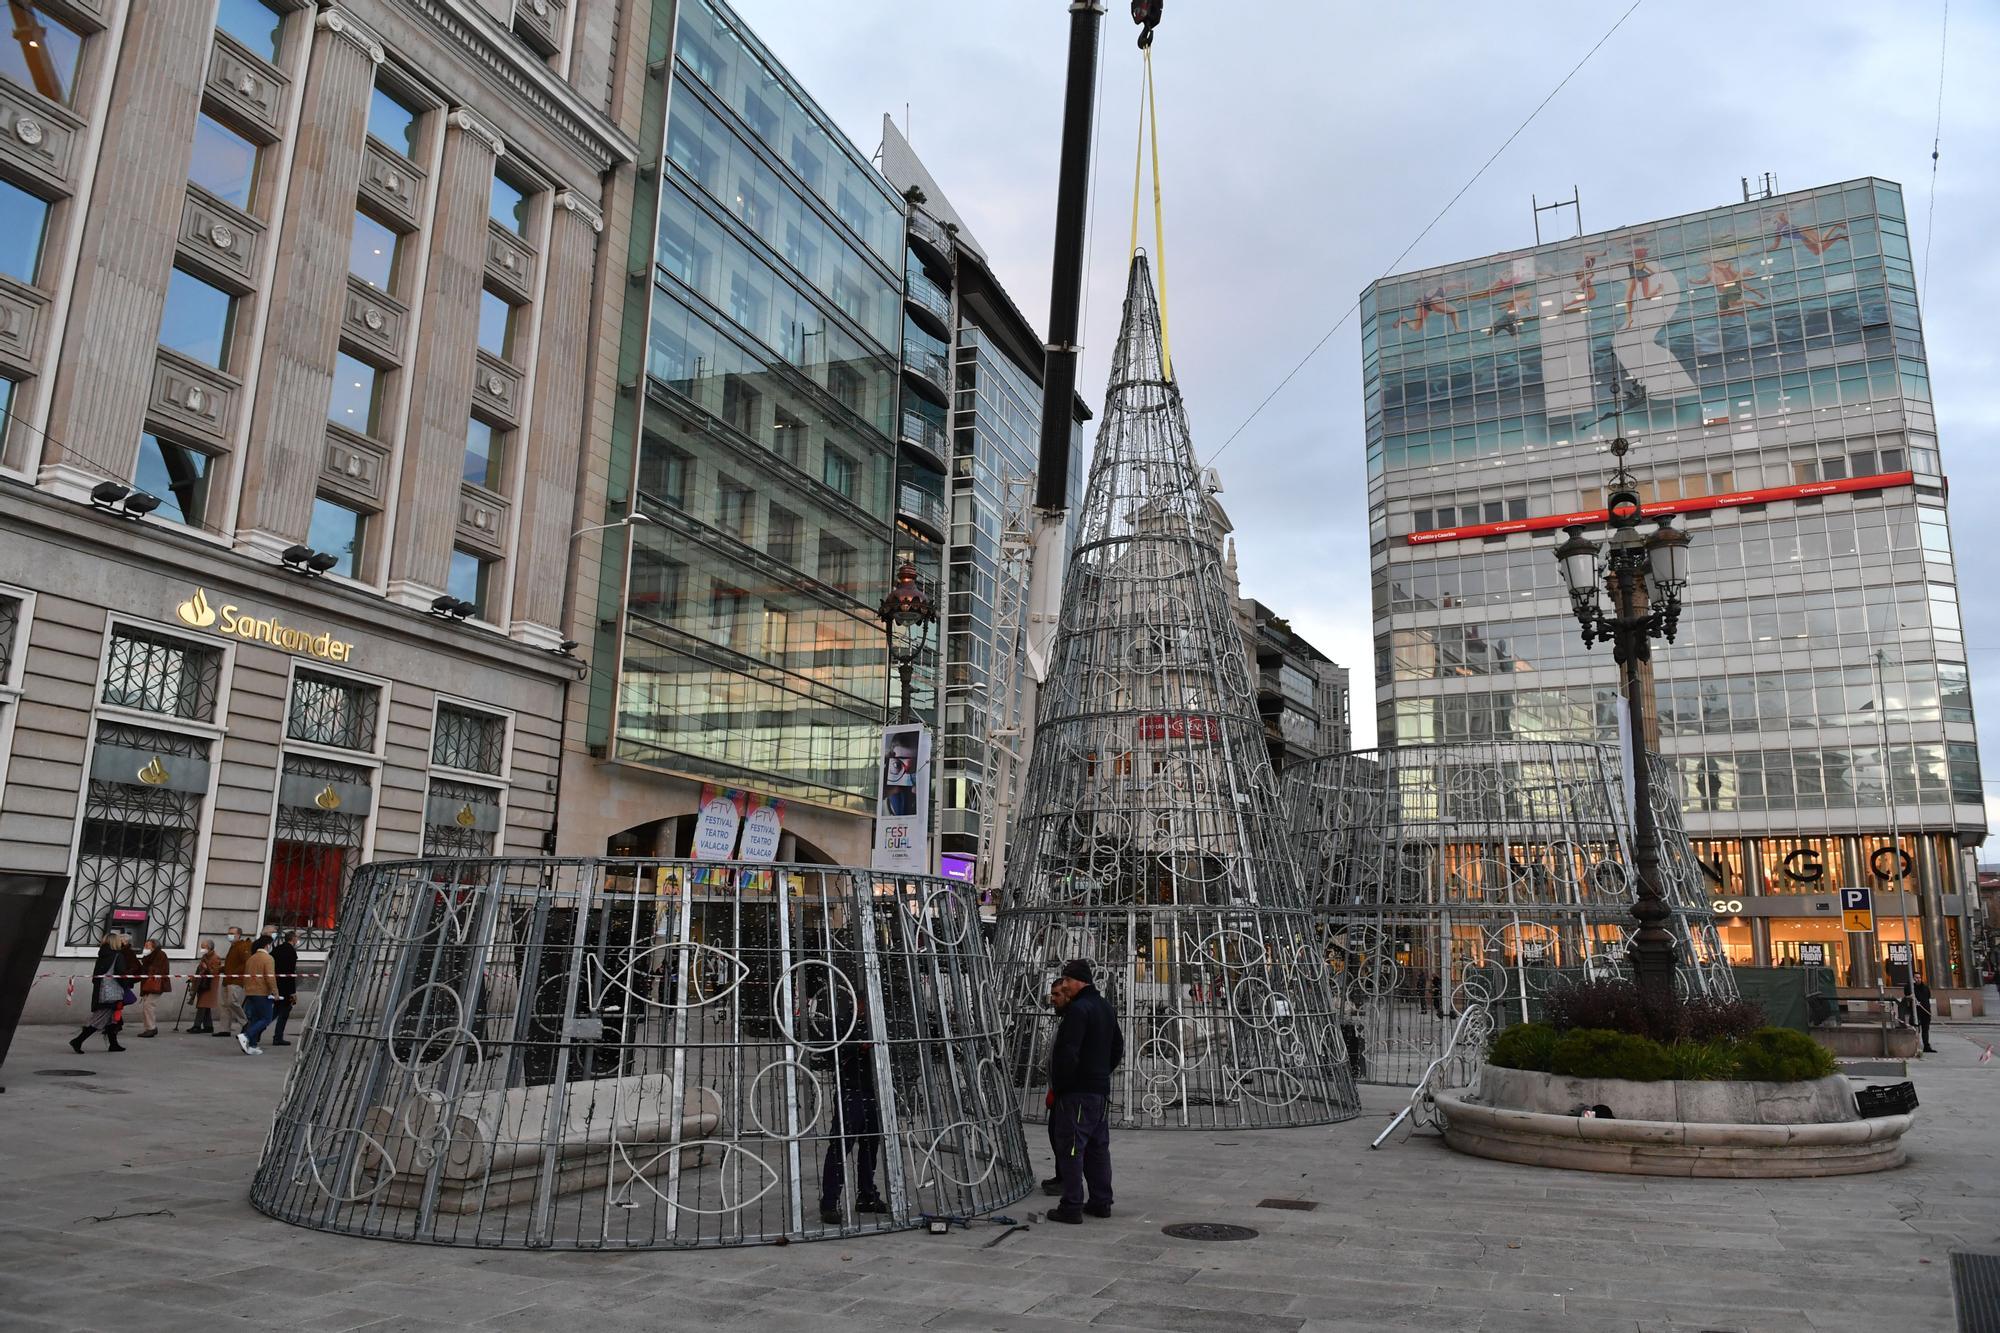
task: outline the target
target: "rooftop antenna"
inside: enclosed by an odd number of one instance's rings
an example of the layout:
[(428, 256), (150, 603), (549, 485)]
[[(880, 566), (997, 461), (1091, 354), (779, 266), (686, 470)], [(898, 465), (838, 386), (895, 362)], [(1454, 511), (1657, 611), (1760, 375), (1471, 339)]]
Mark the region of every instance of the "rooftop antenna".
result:
[(1567, 201), (1555, 201), (1547, 205), (1540, 204), (1538, 198), (1531, 194), (1531, 202), (1533, 207), (1536, 242), (1538, 246), (1543, 243), (1540, 227), (1540, 214), (1544, 212), (1557, 211), (1567, 208), (1573, 210), (1576, 224), (1576, 236), (1584, 235), (1580, 209), (1580, 191), (1573, 185), (1573, 198)]
[(1770, 198), (1777, 193), (1777, 184), (1775, 173), (1765, 172), (1760, 175), (1754, 187), (1748, 176), (1742, 178), (1743, 202)]

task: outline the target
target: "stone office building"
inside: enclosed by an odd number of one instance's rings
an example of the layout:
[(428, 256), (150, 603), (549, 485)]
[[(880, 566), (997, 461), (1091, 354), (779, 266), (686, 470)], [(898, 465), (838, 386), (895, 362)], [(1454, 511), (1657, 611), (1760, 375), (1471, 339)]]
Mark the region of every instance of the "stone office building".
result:
[(143, 911), (146, 930), (180, 958), (228, 925), (274, 920), (325, 946), (354, 866), (373, 857), (541, 851), (552, 823), (563, 691), (579, 670), (561, 632), (580, 454), (596, 415), (591, 337), (624, 243), (614, 219), (629, 206), (634, 145), (620, 126), (636, 97), (649, 7), (624, 0), (186, 0), (38, 0), (16, 5), (0, 50), (0, 800), (5, 869), (71, 877), (51, 951), (60, 961), (89, 958), (112, 908)]

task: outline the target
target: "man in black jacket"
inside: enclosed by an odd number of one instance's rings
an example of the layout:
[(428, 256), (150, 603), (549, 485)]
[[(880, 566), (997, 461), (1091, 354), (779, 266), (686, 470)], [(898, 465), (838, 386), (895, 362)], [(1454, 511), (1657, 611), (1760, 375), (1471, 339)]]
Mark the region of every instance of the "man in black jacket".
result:
[(1065, 963), (1053, 992), (1062, 998), (1061, 1018), (1050, 1055), (1050, 1137), (1062, 1190), (1060, 1206), (1046, 1214), (1051, 1222), (1080, 1223), (1084, 1213), (1108, 1218), (1113, 1202), (1107, 1106), (1111, 1075), (1123, 1060), (1123, 1038), (1113, 1008), (1096, 989), (1089, 961), (1078, 959)]
[(285, 931), (281, 942), (270, 950), (277, 975), (277, 996), (275, 1000), (275, 1035), (271, 1044), (278, 1046), (293, 1044), (285, 1038), (286, 1025), (296, 1002), (298, 979), (297, 931)]

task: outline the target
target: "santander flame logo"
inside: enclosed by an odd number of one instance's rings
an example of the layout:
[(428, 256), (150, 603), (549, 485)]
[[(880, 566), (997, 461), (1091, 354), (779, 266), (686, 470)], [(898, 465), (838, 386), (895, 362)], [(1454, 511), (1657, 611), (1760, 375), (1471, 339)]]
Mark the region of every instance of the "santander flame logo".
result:
[(178, 619), (191, 628), (206, 629), (213, 625), (217, 618), (217, 613), (208, 600), (204, 590), (197, 588), (191, 598), (178, 604), (176, 611)]

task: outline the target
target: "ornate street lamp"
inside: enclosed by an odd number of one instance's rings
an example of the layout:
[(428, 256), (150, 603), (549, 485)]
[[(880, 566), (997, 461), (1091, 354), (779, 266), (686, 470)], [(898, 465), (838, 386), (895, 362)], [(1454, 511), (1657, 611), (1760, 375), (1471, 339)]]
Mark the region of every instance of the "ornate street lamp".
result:
[[(894, 582), (877, 610), (885, 625), (890, 661), (896, 668), (900, 681), (900, 702), (896, 721), (901, 724), (916, 721), (910, 704), (915, 661), (927, 644), (936, 620), (935, 604), (918, 581), (918, 572), (913, 564), (904, 563), (897, 569)], [(915, 627), (917, 631), (913, 641), (897, 649), (897, 626)]]
[[(1689, 535), (1672, 527), (1670, 516), (1660, 516), (1651, 535), (1641, 533), (1642, 506), (1625, 458), (1630, 446), (1622, 434), (1610, 445), (1617, 462), (1607, 507), (1610, 540), (1602, 546), (1585, 535), (1583, 527), (1572, 527), (1555, 551), (1585, 644), (1611, 641), (1630, 717), (1634, 750), (1633, 774), (1634, 838), (1639, 894), (1631, 912), (1639, 924), (1631, 949), (1634, 977), (1649, 1003), (1670, 1000), (1675, 987), (1675, 945), (1666, 925), (1671, 913), (1661, 889), (1658, 836), (1653, 811), (1646, 737), (1656, 710), (1651, 678), (1641, 665), (1651, 660), (1651, 639), (1674, 640), (1688, 576)], [(1611, 613), (1606, 616), (1600, 596), (1608, 591)]]

